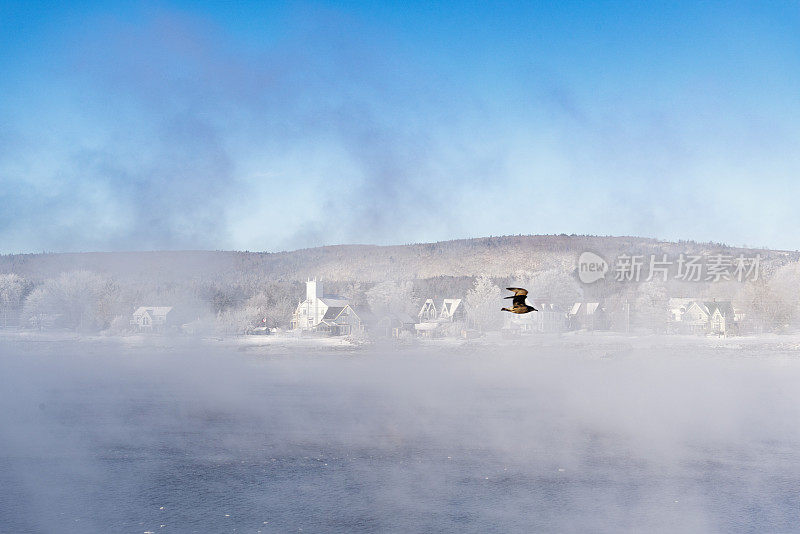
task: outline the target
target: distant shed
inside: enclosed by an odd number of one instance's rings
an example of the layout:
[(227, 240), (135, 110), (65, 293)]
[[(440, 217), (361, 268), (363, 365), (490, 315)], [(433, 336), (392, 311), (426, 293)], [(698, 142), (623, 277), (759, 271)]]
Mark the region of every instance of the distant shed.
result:
[(137, 331), (144, 332), (159, 332), (164, 331), (167, 327), (172, 326), (174, 314), (172, 312), (173, 308), (168, 306), (143, 306), (136, 309), (133, 313), (130, 323)]

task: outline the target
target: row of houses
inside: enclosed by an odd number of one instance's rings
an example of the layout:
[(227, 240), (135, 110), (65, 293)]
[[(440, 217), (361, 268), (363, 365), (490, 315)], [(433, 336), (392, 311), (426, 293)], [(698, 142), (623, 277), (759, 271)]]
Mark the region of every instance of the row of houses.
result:
[[(387, 312), (378, 317), (369, 309), (351, 305), (346, 298), (324, 294), (323, 283), (315, 279), (306, 282), (306, 299), (299, 303), (291, 318), (291, 329), (303, 332), (314, 332), (332, 335), (358, 335), (367, 334), (382, 337), (397, 337), (404, 331), (423, 337), (454, 337), (464, 335), (468, 331), (466, 307), (462, 299), (446, 297), (437, 303), (434, 299), (426, 299), (415, 317)], [(559, 332), (574, 328), (606, 329), (607, 324), (601, 317), (603, 308), (599, 303), (578, 303), (568, 312), (552, 304), (541, 301), (532, 301), (539, 312), (523, 315), (503, 314), (505, 319), (504, 330), (508, 332)]]
[(336, 296), (324, 295), (323, 282), (313, 279), (306, 282), (306, 298), (298, 304), (291, 318), (291, 329), (303, 332), (315, 332), (333, 335), (364, 335), (368, 329), (384, 336), (399, 335), (399, 331), (412, 329), (415, 321), (401, 313), (389, 313), (376, 316), (368, 308), (354, 306), (347, 299)]
[[(291, 317), (291, 329), (302, 332), (313, 332), (336, 336), (365, 335), (376, 337), (398, 337), (404, 333), (425, 337), (460, 336), (467, 332), (467, 315), (463, 299), (449, 298), (437, 302), (432, 299), (425, 300), (415, 318), (402, 312), (390, 311), (377, 314), (366, 308), (352, 305), (349, 300), (338, 296), (325, 295), (322, 282), (315, 279), (306, 282), (306, 299), (300, 302)], [(636, 321), (636, 310), (632, 310), (627, 300), (619, 299), (604, 301), (580, 301), (565, 309), (547, 301), (528, 299), (539, 312), (522, 315), (504, 314), (503, 331), (510, 334), (531, 333), (555, 333), (573, 330), (606, 330), (629, 331), (643, 324), (641, 317)], [(729, 335), (739, 333), (744, 316), (735, 309), (730, 301), (705, 300), (689, 298), (670, 298), (668, 313), (659, 316), (649, 325), (655, 330), (672, 333)], [(171, 329), (185, 329), (182, 323), (186, 322), (171, 306), (138, 307), (131, 316), (130, 323), (135, 330), (142, 332), (159, 332)]]
[(324, 294), (323, 282), (313, 279), (306, 282), (306, 299), (299, 303), (291, 319), (291, 329), (306, 332), (315, 332), (333, 335), (360, 335), (369, 334), (378, 337), (398, 337), (404, 332), (415, 333), (421, 336), (434, 337), (463, 331), (466, 322), (466, 313), (461, 299), (444, 299), (438, 307), (433, 299), (426, 300), (416, 317), (397, 311), (384, 312), (377, 314), (367, 308), (352, 305), (346, 298)]
[(745, 316), (735, 309), (730, 301), (705, 300), (690, 298), (670, 298), (668, 304), (668, 313), (658, 313), (659, 310), (637, 310), (625, 299), (618, 299), (607, 301), (592, 301), (576, 302), (566, 311), (545, 302), (535, 302), (534, 306), (541, 311), (532, 314), (511, 316), (506, 318), (504, 329), (511, 332), (561, 332), (571, 330), (605, 330), (630, 331), (640, 328), (675, 334), (718, 335), (734, 335), (740, 332)]
[[(580, 301), (565, 309), (547, 301), (532, 299), (528, 300), (540, 311), (524, 315), (504, 314), (503, 332), (512, 333), (554, 333), (572, 330), (606, 330), (629, 331), (644, 327), (667, 333), (729, 335), (739, 333), (743, 315), (735, 309), (730, 301), (705, 300), (690, 298), (669, 298), (668, 310), (645, 317), (646, 313), (631, 306), (626, 299), (617, 298), (606, 301)], [(292, 318), (292, 328), (303, 331), (313, 331), (336, 335), (348, 335), (370, 333), (385, 337), (398, 336), (400, 332), (411, 332), (423, 337), (458, 336), (466, 332), (467, 316), (463, 299), (444, 299), (438, 304), (432, 299), (426, 299), (415, 318), (399, 313), (386, 313), (378, 317), (367, 309), (352, 306), (345, 298), (324, 295), (322, 283), (316, 279), (307, 281), (306, 299), (299, 304)]]
[[(306, 282), (306, 298), (299, 303), (292, 315), (290, 323), (292, 331), (312, 332), (336, 336), (361, 335), (368, 334), (375, 337), (398, 337), (404, 332), (430, 337), (452, 334), (459, 335), (466, 325), (466, 314), (461, 299), (444, 299), (438, 307), (432, 299), (427, 299), (416, 318), (397, 310), (376, 314), (367, 308), (352, 305), (348, 299), (332, 295), (325, 295), (322, 281), (314, 279)], [(134, 311), (129, 321), (132, 329), (144, 333), (156, 333), (174, 330), (186, 331), (188, 326), (172, 306), (141, 306)]]

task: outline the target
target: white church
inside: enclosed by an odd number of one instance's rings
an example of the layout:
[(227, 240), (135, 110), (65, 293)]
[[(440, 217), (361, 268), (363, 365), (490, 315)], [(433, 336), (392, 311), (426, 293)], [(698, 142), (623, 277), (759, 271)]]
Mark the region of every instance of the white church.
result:
[(315, 330), (337, 335), (346, 335), (363, 330), (363, 323), (359, 314), (352, 308), (347, 300), (333, 296), (324, 296), (323, 283), (315, 278), (306, 282), (306, 299), (299, 303), (292, 316), (291, 325), (293, 329), (306, 331)]

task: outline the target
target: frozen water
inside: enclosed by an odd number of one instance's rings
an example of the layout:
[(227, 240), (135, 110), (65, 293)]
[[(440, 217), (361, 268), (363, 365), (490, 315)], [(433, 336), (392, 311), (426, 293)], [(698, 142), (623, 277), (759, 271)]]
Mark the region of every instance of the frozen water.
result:
[(291, 531), (324, 532), (425, 531), (502, 532), (562, 531), (738, 532), (794, 530), (800, 503), (800, 389), (800, 359), (794, 350), (767, 346), (652, 343), (613, 348), (573, 343), (522, 346), (418, 347), (398, 351), (371, 349), (349, 352), (263, 352), (204, 346), (120, 348), (112, 344), (66, 342), (31, 348), (8, 344), (0, 347), (0, 523), (8, 532), (61, 532), (77, 524), (85, 532), (164, 532)]

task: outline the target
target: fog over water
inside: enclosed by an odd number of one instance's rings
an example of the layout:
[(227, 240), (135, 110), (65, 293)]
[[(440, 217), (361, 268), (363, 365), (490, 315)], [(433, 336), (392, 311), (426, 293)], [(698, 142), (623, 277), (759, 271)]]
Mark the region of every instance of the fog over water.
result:
[(738, 532), (789, 531), (797, 528), (800, 489), (800, 356), (785, 346), (653, 340), (639, 343), (553, 342), (540, 347), (535, 342), (371, 348), (351, 351), (252, 349), (197, 344), (127, 347), (112, 342), (8, 343), (0, 345), (0, 522), (3, 532), (318, 532), (551, 532)]

